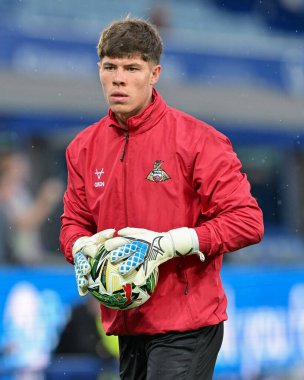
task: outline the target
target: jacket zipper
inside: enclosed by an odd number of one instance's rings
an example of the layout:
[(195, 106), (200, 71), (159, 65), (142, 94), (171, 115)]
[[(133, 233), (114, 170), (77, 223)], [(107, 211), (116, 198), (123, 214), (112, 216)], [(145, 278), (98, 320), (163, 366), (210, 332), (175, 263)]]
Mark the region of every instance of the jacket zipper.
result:
[(184, 294), (187, 295), (188, 295), (189, 285), (188, 277), (186, 272), (184, 269), (184, 274), (186, 282), (186, 285), (184, 290)]
[(186, 270), (182, 268), (184, 267), (183, 266), (182, 263), (179, 263), (177, 267), (180, 272), (181, 270), (180, 276), (182, 276), (181, 278), (181, 282), (183, 279), (185, 283), (184, 294), (184, 295), (188, 295), (189, 287), (189, 282)]
[(126, 151), (129, 140), (129, 131), (126, 131), (125, 137), (125, 141), (122, 153), (120, 157), (120, 160), (123, 161), (125, 156)]
[(188, 295), (188, 290), (189, 284), (187, 279), (185, 288), (184, 293), (186, 295)]
[[(127, 170), (128, 166), (126, 161), (124, 164), (124, 185), (123, 189), (125, 216), (125, 220), (126, 224), (125, 227), (129, 226), (128, 225), (128, 213), (127, 206), (128, 208), (127, 191), (127, 177), (128, 175)], [(125, 158), (129, 141), (129, 131), (126, 131), (125, 138), (125, 142), (123, 150), (120, 158), (121, 162), (123, 162)]]
[[(124, 190), (123, 188), (124, 194), (125, 216), (126, 225), (125, 227), (129, 226), (128, 225), (128, 217), (127, 204), (128, 206), (127, 197), (127, 171), (127, 165), (125, 162), (124, 167)], [(126, 131), (125, 136), (125, 141), (122, 153), (120, 157), (120, 161), (123, 162), (126, 154), (127, 148), (129, 141), (129, 131)], [(122, 313), (122, 319), (124, 328), (127, 334), (128, 334), (127, 321), (126, 311), (121, 311)]]

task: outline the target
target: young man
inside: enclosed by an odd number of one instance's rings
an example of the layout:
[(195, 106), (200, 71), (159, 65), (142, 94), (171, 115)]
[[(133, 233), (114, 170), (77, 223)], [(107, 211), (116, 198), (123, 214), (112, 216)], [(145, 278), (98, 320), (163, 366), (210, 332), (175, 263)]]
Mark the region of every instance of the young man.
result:
[[(110, 251), (112, 261), (118, 263), (122, 276), (137, 268), (137, 283), (142, 283), (155, 267), (159, 267), (159, 279), (157, 287), (150, 300), (136, 309), (120, 311), (100, 306), (105, 332), (119, 336), (120, 352), (120, 375), (122, 379), (175, 379), (211, 379), (223, 336), (223, 323), (227, 318), (226, 310), (227, 302), (220, 277), (223, 255), (260, 241), (263, 234), (262, 212), (250, 192), (250, 186), (228, 139), (209, 125), (167, 105), (154, 87), (161, 74), (160, 58), (162, 51), (162, 41), (157, 31), (145, 20), (128, 18), (113, 23), (102, 33), (98, 45), (100, 79), (109, 109), (107, 116), (79, 133), (67, 148), (68, 184), (64, 199), (64, 212), (62, 216), (61, 247), (68, 261), (75, 264), (79, 294), (87, 294), (87, 275), (90, 270), (86, 257), (95, 255), (101, 243)], [(113, 237), (115, 229), (120, 237)], [(137, 239), (131, 245), (129, 238)]]

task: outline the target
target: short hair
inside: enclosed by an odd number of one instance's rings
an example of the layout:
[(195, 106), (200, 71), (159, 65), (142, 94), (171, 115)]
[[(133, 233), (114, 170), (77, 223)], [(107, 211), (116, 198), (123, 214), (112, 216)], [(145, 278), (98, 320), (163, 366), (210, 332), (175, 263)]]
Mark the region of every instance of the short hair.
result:
[(160, 34), (154, 26), (145, 20), (138, 18), (127, 18), (117, 21), (113, 21), (107, 28), (103, 30), (99, 39), (97, 47), (98, 58), (101, 60), (106, 56), (114, 58), (122, 58), (127, 56), (131, 56), (138, 53), (144, 61), (153, 62), (159, 64), (163, 48), (163, 43)]

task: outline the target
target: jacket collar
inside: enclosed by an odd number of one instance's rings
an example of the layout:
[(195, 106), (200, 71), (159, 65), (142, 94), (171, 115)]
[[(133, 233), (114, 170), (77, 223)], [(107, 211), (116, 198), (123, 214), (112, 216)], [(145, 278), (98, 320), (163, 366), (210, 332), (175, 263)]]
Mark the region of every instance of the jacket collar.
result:
[[(127, 129), (130, 133), (135, 134), (143, 133), (153, 127), (163, 116), (167, 106), (160, 94), (153, 88), (153, 102), (148, 105), (143, 112), (139, 114), (129, 118), (127, 121)], [(119, 125), (116, 119), (114, 114), (110, 108), (108, 112), (107, 124), (108, 126), (115, 127), (125, 130), (124, 128)]]

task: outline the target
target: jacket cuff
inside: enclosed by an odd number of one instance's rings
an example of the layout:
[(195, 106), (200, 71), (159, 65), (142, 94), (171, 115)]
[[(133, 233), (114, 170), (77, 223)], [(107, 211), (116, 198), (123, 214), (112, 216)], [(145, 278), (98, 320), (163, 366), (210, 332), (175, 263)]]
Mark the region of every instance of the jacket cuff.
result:
[(198, 237), (199, 245), (199, 249), (206, 257), (210, 253), (211, 247), (211, 238), (210, 234), (209, 229), (203, 226), (199, 227), (195, 227), (194, 229)]
[(66, 246), (65, 252), (64, 253), (67, 261), (71, 263), (72, 264), (74, 264), (74, 261), (72, 253), (73, 246), (76, 240), (81, 237), (85, 235), (82, 234), (77, 234), (71, 237)]

